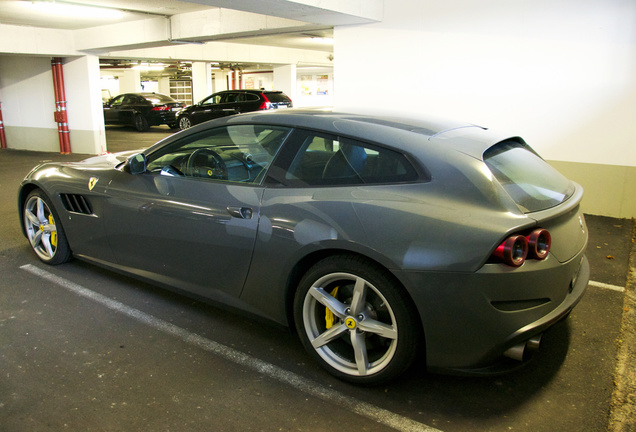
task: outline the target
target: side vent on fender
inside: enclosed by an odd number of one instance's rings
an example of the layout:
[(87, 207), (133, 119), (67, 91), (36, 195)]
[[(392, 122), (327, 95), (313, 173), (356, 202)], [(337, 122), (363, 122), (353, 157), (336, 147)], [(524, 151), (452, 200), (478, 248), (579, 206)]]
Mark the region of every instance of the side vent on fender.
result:
[(90, 205), (88, 201), (84, 196), (77, 194), (59, 194), (63, 204), (67, 211), (77, 213), (89, 215), (93, 213)]

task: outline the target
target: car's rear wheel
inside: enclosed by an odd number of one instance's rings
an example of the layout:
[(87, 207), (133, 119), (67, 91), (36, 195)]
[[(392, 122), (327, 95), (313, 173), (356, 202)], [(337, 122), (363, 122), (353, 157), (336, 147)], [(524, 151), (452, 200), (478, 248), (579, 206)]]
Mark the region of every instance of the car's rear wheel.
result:
[(309, 270), (301, 280), (294, 302), (294, 316), (297, 329), (304, 346), (330, 373), (344, 380), (359, 384), (376, 385), (394, 378), (404, 372), (414, 362), (418, 349), (419, 335), (417, 315), (410, 300), (399, 285), (389, 274), (359, 257), (342, 255), (327, 258), (319, 262)]
[(149, 128), (149, 124), (146, 118), (141, 114), (136, 114), (134, 118), (134, 124), (135, 128), (137, 131), (142, 132), (147, 131)]
[(192, 125), (190, 118), (188, 116), (184, 115), (179, 118), (178, 123), (179, 129), (184, 130), (190, 128)]
[(35, 190), (28, 195), (23, 208), (23, 217), (26, 234), (31, 246), (41, 261), (48, 264), (55, 265), (63, 263), (67, 261), (71, 258), (71, 252), (58, 216), (48, 198), (39, 190)]

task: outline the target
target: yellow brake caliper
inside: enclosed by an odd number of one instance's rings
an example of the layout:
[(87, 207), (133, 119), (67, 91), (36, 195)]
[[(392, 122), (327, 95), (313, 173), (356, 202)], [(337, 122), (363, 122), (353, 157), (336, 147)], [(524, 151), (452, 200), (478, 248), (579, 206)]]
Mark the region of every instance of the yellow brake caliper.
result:
[[(51, 233), (50, 242), (53, 247), (57, 247), (57, 235), (56, 231), (51, 231)], [(54, 224), (54, 220), (52, 216), (53, 215), (49, 215), (48, 221), (49, 219), (49, 224), (53, 225)]]
[[(325, 316), (326, 324), (326, 329), (330, 329), (333, 325), (336, 318), (335, 317), (332, 311), (328, 308), (326, 308)], [(330, 295), (335, 298), (337, 299), (337, 295), (339, 287), (335, 287), (331, 292)]]

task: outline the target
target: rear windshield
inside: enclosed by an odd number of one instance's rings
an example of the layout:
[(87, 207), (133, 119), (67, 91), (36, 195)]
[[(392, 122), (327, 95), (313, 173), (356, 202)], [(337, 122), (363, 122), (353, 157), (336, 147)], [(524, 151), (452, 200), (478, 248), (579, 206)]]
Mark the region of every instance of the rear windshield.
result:
[(558, 205), (570, 197), (574, 191), (574, 184), (567, 179), (535, 153), (529, 146), (515, 141), (504, 141), (488, 149), (484, 155), (484, 161), (495, 177), (511, 197), (526, 213), (543, 210)]
[(281, 102), (285, 103), (290, 102), (290, 100), (288, 96), (281, 92), (265, 92), (266, 97), (268, 98), (270, 102), (275, 103), (281, 103)]
[(155, 93), (157, 94), (149, 94), (144, 95), (145, 98), (150, 101), (154, 104), (161, 104), (177, 102), (171, 97), (163, 94)]

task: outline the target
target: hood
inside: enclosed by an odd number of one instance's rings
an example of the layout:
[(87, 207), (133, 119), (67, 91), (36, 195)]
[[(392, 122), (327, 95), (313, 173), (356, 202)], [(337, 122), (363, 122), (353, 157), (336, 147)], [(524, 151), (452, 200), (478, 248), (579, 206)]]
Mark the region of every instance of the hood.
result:
[(116, 153), (108, 153), (101, 155), (88, 158), (79, 162), (69, 163), (72, 165), (80, 169), (84, 168), (97, 169), (103, 169), (112, 168), (127, 160), (130, 157), (135, 154), (142, 152), (144, 150), (134, 150), (132, 151), (128, 151)]

